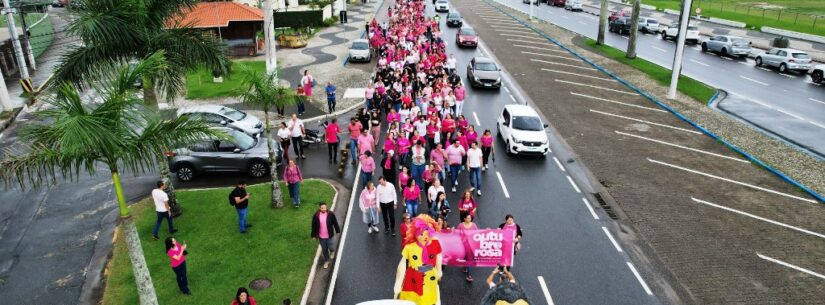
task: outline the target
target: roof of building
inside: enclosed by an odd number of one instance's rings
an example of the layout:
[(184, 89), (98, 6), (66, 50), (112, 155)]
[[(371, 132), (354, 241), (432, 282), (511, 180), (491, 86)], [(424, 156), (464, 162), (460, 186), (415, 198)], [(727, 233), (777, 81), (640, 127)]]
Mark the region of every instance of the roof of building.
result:
[(183, 19), (179, 21), (183, 24), (190, 24), (194, 28), (204, 28), (227, 27), (231, 21), (263, 21), (264, 17), (262, 9), (235, 2), (199, 2), (190, 10), (187, 9), (182, 12)]

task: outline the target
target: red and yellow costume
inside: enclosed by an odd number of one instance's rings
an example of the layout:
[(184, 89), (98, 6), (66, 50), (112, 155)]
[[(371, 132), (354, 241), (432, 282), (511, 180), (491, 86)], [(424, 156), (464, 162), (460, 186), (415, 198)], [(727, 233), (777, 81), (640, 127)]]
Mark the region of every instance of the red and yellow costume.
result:
[(411, 301), (419, 305), (440, 305), (439, 283), (441, 276), (442, 249), (438, 239), (429, 237), (431, 233), (435, 232), (437, 226), (430, 216), (420, 215), (413, 222), (413, 226), (404, 237), (405, 244), (402, 250), (402, 258), (398, 268), (395, 289), (398, 299)]

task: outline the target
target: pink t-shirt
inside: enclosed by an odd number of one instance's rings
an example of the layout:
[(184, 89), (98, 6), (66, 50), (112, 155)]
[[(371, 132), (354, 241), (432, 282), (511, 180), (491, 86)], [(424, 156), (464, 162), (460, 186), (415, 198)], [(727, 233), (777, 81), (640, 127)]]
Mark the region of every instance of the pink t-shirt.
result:
[(416, 184), (413, 188), (407, 187), (404, 188), (403, 194), (403, 198), (406, 200), (416, 200), (418, 199), (420, 195), (420, 190), (419, 188)]
[(373, 147), (374, 141), (371, 135), (365, 134), (363, 134), (358, 137), (357, 141), (359, 149), (359, 154), (363, 154), (367, 151), (372, 151)]
[(471, 222), (471, 226), (469, 228), (465, 227), (464, 222), (460, 222), (455, 228), (457, 230), (477, 230), (478, 228), (477, 224)]
[(375, 169), (375, 162), (373, 158), (372, 157), (368, 157), (364, 155), (361, 159), (361, 170), (366, 173), (372, 173)]
[(465, 89), (462, 87), (458, 87), (454, 90), (454, 94), (457, 102), (461, 102), (464, 100), (465, 94)]
[(399, 174), (399, 182), (401, 186), (407, 185), (408, 182), (410, 178), (410, 175), (402, 172), (402, 173)]
[(450, 165), (457, 164), (461, 165), (462, 161), (462, 157), (466, 154), (464, 148), (460, 145), (457, 147), (453, 145), (451, 145), (447, 148), (446, 152), (447, 156), (447, 160)]
[(482, 136), (481, 139), (481, 146), (484, 147), (492, 147), (493, 139), (493, 137), (491, 136)]
[(318, 213), (318, 217), (320, 225), (319, 228), (319, 235), (318, 237), (322, 239), (326, 239), (330, 237), (329, 236), (327, 225), (327, 221), (328, 213)]
[(365, 91), (365, 98), (368, 99), (372, 99), (374, 95), (375, 89), (369, 88), (368, 87)]
[(391, 150), (395, 150), (395, 143), (392, 138), (387, 138), (384, 140), (383, 147), (384, 151), (386, 152)]
[(401, 119), (400, 113), (394, 113), (390, 112), (392, 113), (387, 114), (387, 118), (388, 122), (400, 122), (400, 117)]
[(329, 143), (338, 143), (338, 137), (337, 135), (340, 130), (340, 129), (337, 123), (332, 123), (327, 126), (325, 130), (326, 142)]
[(355, 124), (352, 124), (352, 123), (348, 125), (348, 129), (350, 133), (350, 138), (353, 139), (357, 139), (361, 133), (361, 131), (363, 127), (361, 123), (359, 122), (355, 122)]
[[(182, 247), (179, 243), (175, 242), (175, 247), (171, 248), (167, 253), (167, 254), (170, 258), (171, 262), (171, 267), (175, 268), (185, 261), (185, 255), (182, 254)], [(180, 255), (180, 258), (178, 260), (174, 259), (174, 256), (178, 256), (176, 255)]]
[(478, 136), (477, 132), (473, 131), (466, 133), (466, 138), (468, 142), (469, 143), (473, 143), (478, 141)]
[(398, 148), (398, 153), (403, 154), (408, 153), (410, 150), (411, 145), (410, 140), (405, 137), (399, 137), (396, 144)]
[(438, 165), (443, 167), (445, 163), (444, 151), (442, 150), (432, 150), (430, 154), (430, 160)]

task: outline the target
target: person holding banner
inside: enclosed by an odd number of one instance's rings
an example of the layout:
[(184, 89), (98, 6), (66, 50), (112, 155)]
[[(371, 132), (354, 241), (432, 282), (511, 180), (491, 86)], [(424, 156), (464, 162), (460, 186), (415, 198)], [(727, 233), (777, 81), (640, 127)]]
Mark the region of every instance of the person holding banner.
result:
[[(478, 226), (473, 222), (474, 216), (470, 214), (465, 214), (462, 219), (462, 222), (457, 225), (455, 229), (460, 231), (467, 230), (477, 230)], [(472, 282), (473, 278), (471, 274), (471, 267), (468, 266), (463, 268), (462, 272), (466, 274), (465, 278), (467, 282)]]
[(519, 242), (522, 237), (522, 231), (519, 225), (515, 223), (513, 215), (507, 214), (505, 217), (505, 222), (499, 225), (499, 228), (506, 232), (509, 232), (509, 234), (514, 234), (514, 253), (516, 253), (520, 250), (521, 246), (520, 246)]
[(472, 196), (472, 191), (466, 190), (463, 194), (462, 198), (458, 202), (458, 206), (460, 214), (461, 219), (464, 219), (466, 215), (470, 214), (474, 218), (476, 214), (477, 206), (477, 202)]

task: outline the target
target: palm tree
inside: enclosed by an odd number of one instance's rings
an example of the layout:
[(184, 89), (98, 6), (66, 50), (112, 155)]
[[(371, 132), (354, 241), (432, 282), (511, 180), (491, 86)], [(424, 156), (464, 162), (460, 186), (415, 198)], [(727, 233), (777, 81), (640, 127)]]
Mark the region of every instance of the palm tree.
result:
[(257, 107), (264, 112), (264, 118), (265, 126), (264, 137), (268, 139), (268, 144), (270, 168), (272, 200), (271, 205), (275, 208), (279, 208), (283, 207), (283, 203), (281, 199), (281, 191), (278, 183), (276, 157), (273, 145), (274, 138), (271, 137), (271, 127), (269, 114), (273, 106), (280, 108), (295, 102), (296, 94), (288, 87), (279, 85), (277, 71), (270, 73), (245, 70), (242, 88), (237, 94), (237, 97), (241, 99), (243, 103)]
[(55, 182), (58, 177), (75, 180), (83, 171), (94, 176), (98, 167), (105, 165), (109, 169), (114, 187), (127, 246), (142, 304), (157, 304), (154, 288), (146, 266), (136, 228), (130, 217), (120, 178), (121, 171), (144, 172), (162, 160), (163, 152), (166, 147), (176, 147), (200, 141), (205, 137), (218, 135), (203, 122), (182, 118), (163, 120), (154, 111), (145, 111), (133, 83), (141, 76), (170, 68), (161, 51), (132, 66), (113, 67), (112, 71), (98, 75), (99, 82), (95, 83), (94, 92), (99, 93), (102, 103), (90, 97), (87, 102), (76, 87), (66, 81), (55, 87), (56, 93), (45, 101), (52, 107), (35, 113), (41, 123), (32, 123), (21, 131), (22, 143), (30, 143), (22, 153), (8, 151), (0, 162), (0, 177), (7, 185), (18, 184), (22, 189), (28, 186), (35, 187)]

